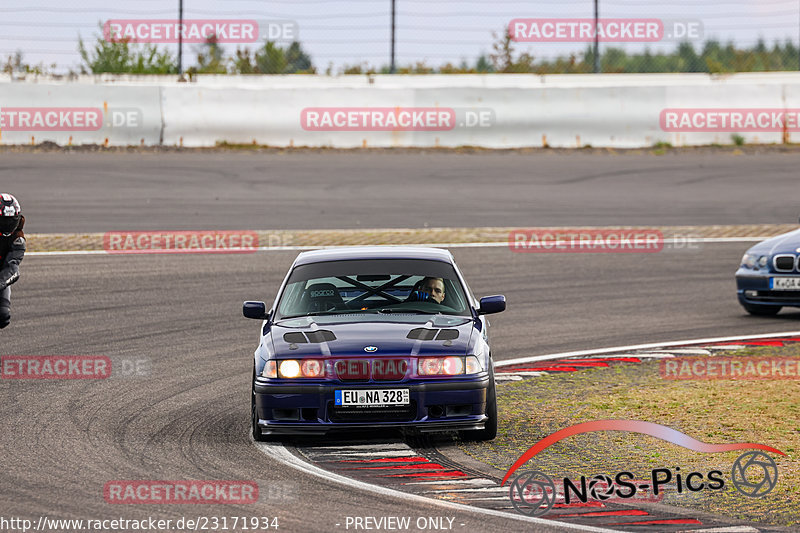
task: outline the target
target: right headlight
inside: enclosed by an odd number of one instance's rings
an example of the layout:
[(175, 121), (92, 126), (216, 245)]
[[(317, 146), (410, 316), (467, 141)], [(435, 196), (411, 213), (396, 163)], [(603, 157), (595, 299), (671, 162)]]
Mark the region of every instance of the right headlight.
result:
[(265, 378), (277, 378), (277, 362), (274, 360), (268, 360), (265, 365), (262, 371), (261, 376)]
[(760, 254), (753, 254), (748, 252), (744, 254), (741, 260), (741, 266), (754, 270), (757, 270), (762, 268), (766, 268), (768, 263), (768, 256)]

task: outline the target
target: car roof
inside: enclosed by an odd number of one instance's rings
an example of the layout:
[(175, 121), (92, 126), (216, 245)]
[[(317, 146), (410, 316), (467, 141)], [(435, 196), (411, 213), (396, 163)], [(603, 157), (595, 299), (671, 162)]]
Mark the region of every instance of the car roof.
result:
[(365, 259), (418, 259), (439, 261), (453, 264), (453, 257), (448, 250), (436, 248), (417, 246), (354, 246), (352, 247), (340, 247), (301, 252), (295, 260), (294, 266), (320, 262)]

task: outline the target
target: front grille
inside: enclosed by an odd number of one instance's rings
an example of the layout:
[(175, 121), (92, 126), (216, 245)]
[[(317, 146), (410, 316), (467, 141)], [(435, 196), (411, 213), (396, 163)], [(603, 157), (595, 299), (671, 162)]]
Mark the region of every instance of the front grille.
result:
[(407, 359), (377, 358), (372, 361), (372, 380), (378, 382), (402, 381), (408, 372), (409, 365)]
[(342, 422), (346, 421), (359, 422), (407, 421), (411, 421), (415, 419), (417, 410), (416, 401), (412, 400), (409, 405), (405, 406), (369, 407), (358, 408), (356, 407), (335, 407), (331, 401), (328, 405), (329, 419), (333, 422)]
[(776, 255), (773, 260), (774, 269), (778, 272), (792, 272), (795, 268), (796, 259), (794, 255)]
[(366, 382), (370, 381), (383, 382), (402, 381), (406, 376), (411, 366), (408, 359), (402, 358), (377, 357), (373, 359), (363, 358), (337, 359), (332, 364), (333, 375), (341, 382)]

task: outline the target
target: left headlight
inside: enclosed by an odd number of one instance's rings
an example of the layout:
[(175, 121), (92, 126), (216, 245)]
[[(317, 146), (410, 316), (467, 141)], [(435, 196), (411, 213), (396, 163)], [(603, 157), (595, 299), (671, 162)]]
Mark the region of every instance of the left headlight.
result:
[(483, 368), (477, 356), (471, 355), (466, 357), (466, 374), (476, 374), (482, 372)]

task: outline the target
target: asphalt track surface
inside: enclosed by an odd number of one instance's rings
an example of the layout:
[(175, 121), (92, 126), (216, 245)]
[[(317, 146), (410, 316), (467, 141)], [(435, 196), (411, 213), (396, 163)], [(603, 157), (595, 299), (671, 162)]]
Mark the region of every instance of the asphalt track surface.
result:
[[(241, 317), (240, 304), (244, 299), (270, 299), (296, 252), (278, 251), (246, 255), (70, 256), (36, 256), (25, 259), (23, 279), (14, 287), (13, 325), (2, 332), (3, 355), (107, 355), (113, 358), (145, 359), (151, 363), (150, 376), (81, 381), (1, 381), (0, 440), (3, 467), (0, 471), (0, 505), (4, 516), (79, 518), (214, 516), (278, 516), (284, 531), (337, 531), (347, 516), (455, 516), (463, 530), (534, 531), (538, 528), (502, 519), (395, 501), (289, 470), (256, 449), (248, 437), (250, 358), (257, 341), (259, 323)], [(741, 254), (741, 244), (713, 244), (693, 253), (676, 251), (647, 255), (568, 255), (514, 254), (504, 248), (466, 248), (453, 251), (477, 295), (502, 292), (509, 296), (508, 310), (494, 319), (494, 349), (497, 359), (576, 349), (685, 338), (795, 330), (800, 326), (800, 312), (783, 313), (773, 320), (744, 316), (733, 297), (732, 268)], [(116, 479), (207, 479), (256, 480), (264, 494), (281, 494), (279, 498), (247, 506), (108, 505), (102, 497), (104, 483)]]
[(800, 152), (735, 155), (729, 151), (654, 154), (594, 154), (582, 152), (484, 153), (462, 154), (424, 151), (403, 153), (313, 152), (260, 153), (238, 152), (156, 153), (0, 153), (0, 184), (14, 189), (26, 212), (30, 232), (96, 232), (133, 230), (379, 228), (430, 227), (670, 225), (793, 223), (800, 211), (800, 202), (786, 202), (796, 197), (796, 171), (800, 163)]
[[(115, 518), (226, 516), (278, 516), (282, 531), (342, 531), (346, 516), (455, 516), (456, 531), (536, 531), (545, 529), (515, 521), (395, 500), (291, 470), (258, 450), (249, 439), (249, 394), (252, 354), (258, 339), (258, 322), (241, 318), (241, 301), (251, 299), (270, 300), (297, 251), (271, 251), (244, 255), (29, 256), (24, 260), (21, 280), (13, 287), (13, 324), (0, 333), (2, 355), (106, 355), (115, 359), (144, 360), (150, 364), (150, 375), (79, 381), (0, 381), (0, 508), (4, 517)], [(497, 196), (512, 197), (471, 163), (450, 155), (440, 156), (438, 190), (453, 189), (464, 212), (446, 206), (435, 210), (430, 198), (407, 211), (402, 206), (424, 179), (398, 179), (425, 167), (426, 153), (380, 163), (378, 155), (330, 154), (330, 160), (275, 155), (270, 162), (245, 154), (212, 155), (4, 154), (1, 181), (20, 193), (33, 231), (102, 231), (106, 229), (253, 228), (279, 227), (279, 214), (289, 215), (302, 205), (277, 206), (276, 197), (313, 198), (305, 212), (291, 214), (280, 227), (347, 227), (353, 208), (343, 200), (350, 195), (367, 196), (363, 226), (409, 225), (414, 213), (431, 212), (431, 225), (600, 224), (679, 223), (774, 222), (794, 218), (795, 205), (786, 205), (795, 157), (777, 155), (762, 159), (761, 182), (747, 176), (759, 168), (752, 156), (724, 159), (707, 173), (723, 177), (703, 179), (700, 162), (647, 156), (613, 157), (617, 164), (639, 167), (669, 163), (694, 170), (694, 197), (673, 192), (657, 198), (646, 173), (638, 175), (642, 188), (650, 190), (648, 209), (615, 197), (633, 177), (585, 179), (574, 191), (583, 197), (563, 201), (582, 203), (585, 209), (548, 217), (520, 198), (517, 209), (504, 209)], [(773, 318), (747, 317), (735, 302), (733, 273), (746, 243), (714, 243), (690, 250), (668, 249), (656, 254), (516, 254), (503, 247), (452, 250), (476, 295), (505, 293), (509, 310), (492, 319), (494, 356), (500, 360), (546, 353), (662, 341), (798, 330), (800, 311), (785, 311)], [(252, 480), (258, 482), (263, 499), (256, 505), (109, 505), (103, 499), (103, 484), (118, 479), (189, 479)], [(610, 160), (577, 158), (573, 170), (556, 175), (557, 161), (550, 161), (553, 181), (601, 173)], [(381, 203), (378, 187), (364, 190), (363, 183), (378, 176), (408, 196), (391, 198), (391, 210)], [(282, 186), (259, 185), (258, 177), (277, 165), (287, 177)], [(223, 186), (227, 175), (250, 176), (249, 187)], [(743, 206), (729, 203), (766, 190), (779, 191)], [(534, 165), (529, 161), (516, 167), (520, 184)], [(461, 191), (464, 168), (472, 173), (472, 184)], [(325, 196), (332, 205), (326, 216), (313, 211), (324, 204)], [(515, 155), (507, 154), (484, 161), (514, 161)], [(197, 191), (199, 172), (209, 189)], [(592, 182), (614, 183), (610, 193)], [(348, 184), (342, 191), (333, 186), (339, 177)], [(239, 171), (230, 168), (233, 159), (243, 162)], [(530, 199), (538, 188), (525, 182)], [(194, 208), (204, 215), (184, 219)], [(345, 172), (349, 160), (358, 169)]]

